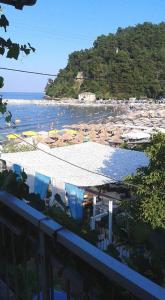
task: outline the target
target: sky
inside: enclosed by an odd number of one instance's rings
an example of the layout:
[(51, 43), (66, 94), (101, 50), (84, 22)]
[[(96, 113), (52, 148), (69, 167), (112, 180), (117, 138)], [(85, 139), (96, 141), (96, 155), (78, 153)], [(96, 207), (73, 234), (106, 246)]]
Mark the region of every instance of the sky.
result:
[[(17, 10), (13, 7), (8, 5), (2, 5), (3, 10), (10, 23), (6, 34), (1, 28), (1, 36), (7, 38), (11, 37), (12, 41), (23, 44), (30, 42), (32, 46), (36, 48), (36, 52), (28, 56), (21, 54), (18, 60), (8, 59), (1, 55), (0, 67), (14, 68), (19, 69), (53, 74), (57, 74), (59, 70), (66, 66), (69, 54), (75, 51), (92, 47), (94, 40), (101, 34), (115, 33), (118, 27), (125, 27), (135, 25), (146, 21), (154, 23), (159, 23), (165, 20), (165, 0), (47, 0), (37, 0), (36, 6), (26, 7), (22, 10)], [(12, 92), (16, 91), (25, 92), (43, 92), (49, 76), (41, 76), (18, 73), (10, 71), (4, 71), (0, 70), (0, 76), (4, 76), (4, 88), (0, 91), (8, 91)]]

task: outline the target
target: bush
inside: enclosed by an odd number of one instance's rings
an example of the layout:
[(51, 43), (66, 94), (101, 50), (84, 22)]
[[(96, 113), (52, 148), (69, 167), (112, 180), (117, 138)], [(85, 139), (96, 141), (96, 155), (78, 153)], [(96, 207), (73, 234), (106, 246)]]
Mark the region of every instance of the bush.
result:
[(32, 151), (36, 150), (36, 146), (34, 142), (33, 145), (29, 146), (31, 145), (23, 145), (17, 144), (14, 142), (9, 142), (9, 143), (3, 146), (2, 152), (4, 153), (8, 153), (21, 152)]

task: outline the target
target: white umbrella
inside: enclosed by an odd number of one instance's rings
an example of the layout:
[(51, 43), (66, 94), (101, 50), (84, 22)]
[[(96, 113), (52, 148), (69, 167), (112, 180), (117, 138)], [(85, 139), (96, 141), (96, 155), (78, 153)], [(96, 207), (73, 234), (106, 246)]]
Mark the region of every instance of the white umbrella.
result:
[(39, 131), (38, 133), (39, 135), (48, 136), (48, 132), (46, 131)]

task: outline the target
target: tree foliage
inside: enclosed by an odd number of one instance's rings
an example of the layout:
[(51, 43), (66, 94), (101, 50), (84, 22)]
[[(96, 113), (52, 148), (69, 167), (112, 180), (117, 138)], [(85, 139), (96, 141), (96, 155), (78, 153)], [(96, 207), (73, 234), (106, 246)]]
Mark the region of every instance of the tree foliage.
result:
[[(17, 60), (20, 54), (23, 53), (27, 55), (31, 53), (31, 52), (35, 52), (35, 48), (30, 45), (30, 43), (29, 43), (22, 45), (12, 41), (11, 40), (10, 38), (6, 39), (0, 37), (0, 55), (5, 56), (8, 58)], [(10, 122), (11, 118), (11, 114), (7, 109), (7, 103), (3, 102), (1, 98), (0, 99), (0, 113), (4, 115), (6, 122)], [(1, 6), (0, 7), (0, 14), (1, 12), (0, 19), (0, 27), (4, 29), (6, 33), (9, 22), (5, 15), (2, 13)], [(2, 88), (4, 84), (3, 76), (2, 78), (0, 75), (0, 88)]]
[(127, 180), (133, 184), (139, 186), (135, 190), (137, 197), (137, 199), (131, 204), (130, 209), (132, 209), (131, 214), (138, 219), (142, 221), (146, 222), (151, 225), (153, 229), (158, 228), (165, 228), (165, 134), (159, 133), (156, 135), (154, 135), (151, 141), (151, 144), (145, 151), (147, 155), (150, 159), (149, 165), (147, 167), (139, 168), (135, 176), (130, 176)]
[(2, 172), (0, 172), (0, 189), (3, 190), (4, 190), (17, 197), (21, 199), (24, 198), (26, 198), (29, 192), (29, 188), (26, 184), (25, 182), (27, 178), (27, 176), (25, 172), (24, 171), (19, 175), (15, 173), (11, 170), (5, 170)]
[(8, 143), (4, 145), (3, 144), (2, 152), (4, 153), (8, 153), (21, 152), (32, 151), (36, 150), (36, 145), (34, 142), (33, 145), (23, 144), (22, 145), (12, 142), (10, 142)]
[[(165, 94), (165, 23), (163, 22), (157, 25), (146, 22), (133, 27), (128, 27), (124, 29), (119, 28), (115, 34), (109, 34), (108, 36), (102, 35), (95, 40), (92, 48), (79, 51), (76, 51), (69, 55), (69, 59), (66, 68), (60, 70), (57, 78), (46, 87), (46, 94), (53, 97), (77, 97), (78, 93), (85, 91), (95, 92), (98, 98), (107, 98), (111, 97), (120, 98), (125, 98), (133, 96), (140, 97), (140, 96), (157, 97)], [(83, 73), (84, 80), (78, 89), (75, 81), (76, 77), (79, 72)], [(91, 79), (87, 81), (85, 78)]]
[[(30, 45), (30, 43), (22, 45), (19, 44), (15, 42), (11, 41), (11, 39), (10, 38), (6, 40), (4, 38), (0, 37), (0, 54), (2, 55), (6, 55), (7, 58), (12, 58), (17, 60), (21, 52), (22, 52), (27, 55), (30, 54), (31, 50), (33, 52), (35, 52), (35, 48)], [(9, 27), (9, 22), (5, 15), (3, 14), (1, 14), (0, 19), (0, 26), (2, 29), (3, 27), (6, 33), (7, 30), (8, 25)]]

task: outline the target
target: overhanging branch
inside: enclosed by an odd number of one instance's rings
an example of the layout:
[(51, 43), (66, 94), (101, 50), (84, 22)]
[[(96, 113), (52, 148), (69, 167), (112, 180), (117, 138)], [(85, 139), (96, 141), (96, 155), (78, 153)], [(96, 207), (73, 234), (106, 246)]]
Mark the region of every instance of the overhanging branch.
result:
[(19, 9), (23, 9), (24, 6), (31, 6), (35, 4), (37, 0), (0, 0), (0, 3), (9, 4), (7, 5), (12, 5), (16, 8)]

